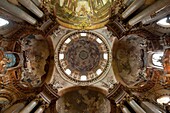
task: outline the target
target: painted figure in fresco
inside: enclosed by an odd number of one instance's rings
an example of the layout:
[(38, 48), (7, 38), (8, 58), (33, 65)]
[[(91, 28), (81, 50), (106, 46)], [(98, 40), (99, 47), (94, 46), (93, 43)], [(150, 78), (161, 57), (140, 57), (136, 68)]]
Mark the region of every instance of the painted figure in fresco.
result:
[(10, 61), (6, 58), (4, 56), (1, 50), (0, 52), (0, 76), (3, 76), (6, 72), (7, 68), (6, 70), (6, 63)]
[[(140, 82), (145, 80), (146, 78), (144, 66), (144, 60), (143, 60), (145, 53), (145, 43), (143, 39), (138, 38), (138, 36), (128, 36), (128, 38), (126, 37), (123, 39), (121, 41), (119, 45), (120, 47), (117, 52), (117, 58), (119, 63), (117, 64), (118, 66), (119, 72), (124, 81), (129, 85), (133, 85), (132, 86), (139, 84)], [(139, 82), (136, 82), (137, 81)]]
[(3, 49), (4, 48), (0, 48), (0, 76), (2, 76), (6, 73), (7, 69), (8, 69), (12, 67), (16, 64), (16, 58), (13, 53), (5, 53)]
[(49, 55), (48, 46), (47, 44), (41, 36), (35, 35), (30, 35), (22, 40), (21, 41), (21, 50), (22, 50), (24, 54), (24, 58), (25, 60), (23, 69), (22, 74), (21, 82), (23, 82), (30, 85), (28, 86), (31, 86), (36, 87), (40, 85), (42, 81), (41, 82), (42, 75), (43, 77), (46, 73), (45, 71), (46, 59), (47, 59)]

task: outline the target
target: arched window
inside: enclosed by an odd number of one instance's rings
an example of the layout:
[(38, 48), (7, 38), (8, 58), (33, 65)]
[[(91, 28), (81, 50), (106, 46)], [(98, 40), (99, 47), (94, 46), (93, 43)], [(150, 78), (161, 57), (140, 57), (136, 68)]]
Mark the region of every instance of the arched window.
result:
[(152, 57), (152, 62), (154, 66), (163, 67), (162, 62), (163, 52), (157, 52), (153, 54)]

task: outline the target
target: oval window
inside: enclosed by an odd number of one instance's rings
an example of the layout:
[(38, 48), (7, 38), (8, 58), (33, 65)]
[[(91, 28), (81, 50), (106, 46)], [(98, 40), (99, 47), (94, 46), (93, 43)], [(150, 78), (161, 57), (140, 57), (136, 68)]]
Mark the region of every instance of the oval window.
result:
[(163, 67), (162, 62), (162, 58), (164, 53), (162, 52), (157, 52), (159, 53), (154, 53), (152, 56), (152, 61), (153, 65), (160, 67)]
[(157, 25), (164, 27), (170, 27), (170, 17), (169, 16), (162, 19), (157, 22)]
[(2, 18), (0, 18), (0, 27), (10, 24), (8, 23), (10, 22)]
[(163, 97), (159, 97), (157, 100), (158, 103), (163, 105), (164, 104), (169, 104), (170, 102), (170, 96), (161, 96)]

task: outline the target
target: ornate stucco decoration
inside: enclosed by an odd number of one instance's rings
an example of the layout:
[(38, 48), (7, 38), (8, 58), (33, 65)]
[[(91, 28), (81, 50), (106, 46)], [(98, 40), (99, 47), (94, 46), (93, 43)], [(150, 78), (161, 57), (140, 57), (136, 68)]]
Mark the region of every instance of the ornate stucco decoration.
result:
[(109, 70), (109, 68), (111, 64), (111, 50), (108, 43), (107, 42), (103, 36), (94, 32), (81, 32), (77, 31), (77, 32), (74, 31), (64, 36), (60, 41), (56, 49), (55, 56), (55, 63), (58, 70), (61, 76), (66, 80), (72, 83), (83, 85), (87, 85), (93, 83), (102, 79), (106, 76), (106, 74)]
[(114, 0), (75, 0), (41, 0), (43, 1), (43, 5), (47, 8), (50, 13), (57, 17), (57, 21), (63, 26), (70, 28), (79, 29), (94, 29), (103, 27), (108, 21), (111, 14), (111, 9), (112, 5), (116, 5), (118, 3)]

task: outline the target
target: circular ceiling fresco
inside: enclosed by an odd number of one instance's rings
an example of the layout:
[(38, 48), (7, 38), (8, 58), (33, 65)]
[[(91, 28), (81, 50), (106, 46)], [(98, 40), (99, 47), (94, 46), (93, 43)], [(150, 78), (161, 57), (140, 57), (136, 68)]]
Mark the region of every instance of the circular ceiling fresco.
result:
[(71, 32), (63, 37), (60, 41), (56, 49), (55, 62), (56, 60), (56, 66), (62, 77), (67, 80), (73, 83), (86, 84), (92, 83), (95, 81), (101, 80), (106, 74), (108, 71), (110, 65), (111, 57), (111, 51), (108, 44), (104, 37), (96, 33), (92, 32)]

